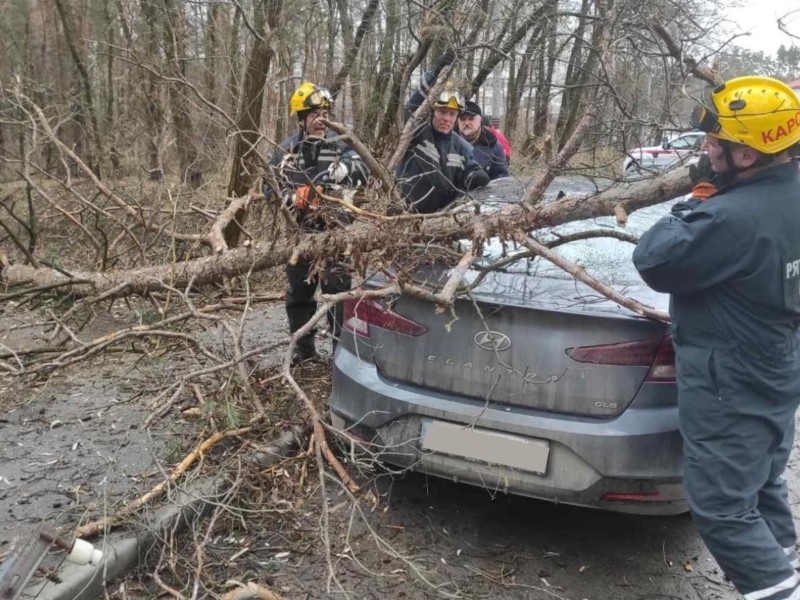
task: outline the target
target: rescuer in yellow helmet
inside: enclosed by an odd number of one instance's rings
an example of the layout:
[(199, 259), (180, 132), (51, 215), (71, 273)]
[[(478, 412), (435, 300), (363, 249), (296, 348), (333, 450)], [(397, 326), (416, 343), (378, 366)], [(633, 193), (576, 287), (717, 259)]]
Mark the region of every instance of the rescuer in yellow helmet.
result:
[(670, 293), (671, 333), (676, 354), (679, 422), (683, 441), (683, 487), (696, 527), (714, 557), (741, 594), (747, 599), (780, 600), (800, 598), (796, 536), (784, 473), (794, 441), (795, 415), (800, 396), (800, 172), (789, 151), (800, 141), (800, 101), (790, 87), (770, 77), (751, 76), (732, 79), (705, 94), (691, 115), (691, 124), (707, 134), (702, 148), (708, 153), (694, 170), (695, 179), (707, 179), (705, 192), (674, 206), (671, 215), (661, 220), (642, 236), (632, 257), (645, 282), (656, 291)]
[[(319, 196), (325, 186), (357, 187), (365, 184), (369, 174), (367, 167), (355, 151), (338, 139), (325, 123), (334, 107), (334, 98), (327, 89), (309, 82), (303, 82), (291, 95), (289, 105), (290, 115), (297, 115), (298, 131), (278, 145), (272, 156), (269, 167), (272, 177), (264, 178), (263, 189), (266, 198), (278, 196), (296, 216), (303, 231), (321, 231), (338, 221), (329, 211), (321, 210)], [(317, 309), (315, 294), (317, 286), (321, 286), (323, 293), (331, 294), (351, 289), (351, 278), (349, 272), (338, 264), (337, 257), (330, 257), (327, 267), (311, 275), (311, 265), (303, 260), (286, 266), (287, 288), (285, 303), (290, 332), (294, 333), (309, 321)], [(314, 329), (297, 341), (293, 357), (295, 363), (317, 357)], [(338, 313), (328, 315), (328, 325), (334, 344), (340, 331), (341, 319)], [(270, 185), (270, 180), (277, 183), (277, 189)]]

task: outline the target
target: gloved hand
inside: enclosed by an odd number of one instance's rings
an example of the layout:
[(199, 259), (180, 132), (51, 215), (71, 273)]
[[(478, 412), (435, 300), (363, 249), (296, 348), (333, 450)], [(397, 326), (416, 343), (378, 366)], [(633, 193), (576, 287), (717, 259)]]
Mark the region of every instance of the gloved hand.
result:
[(467, 191), (470, 191), (487, 185), (490, 180), (489, 176), (483, 168), (477, 168), (472, 171), (465, 177), (464, 184)]
[(344, 160), (340, 160), (333, 163), (328, 167), (327, 172), (328, 179), (336, 183), (340, 183), (346, 179), (350, 173), (350, 163)]
[(425, 97), (427, 97), (427, 95), (436, 82), (438, 73), (434, 70), (423, 72), (420, 78), (419, 92)]
[(310, 207), (315, 207), (319, 205), (319, 196), (323, 191), (322, 187), (320, 186), (313, 187), (309, 185), (305, 185), (297, 188), (292, 195), (291, 200), (292, 207), (297, 209), (304, 210), (308, 209)]
[(711, 162), (708, 154), (702, 154), (696, 164), (690, 165), (689, 170), (690, 179), (693, 185), (692, 193), (692, 197), (697, 199), (703, 201), (717, 192), (717, 187), (715, 183), (716, 176), (711, 167)]

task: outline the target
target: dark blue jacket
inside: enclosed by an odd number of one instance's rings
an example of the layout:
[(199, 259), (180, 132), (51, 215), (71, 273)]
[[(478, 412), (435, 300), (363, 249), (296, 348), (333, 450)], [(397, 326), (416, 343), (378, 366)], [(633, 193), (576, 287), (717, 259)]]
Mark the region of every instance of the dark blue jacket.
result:
[(508, 165), (503, 148), (494, 133), (484, 126), (482, 126), (478, 139), (473, 145), (473, 153), (475, 161), (486, 171), (491, 180), (509, 176)]
[[(347, 186), (365, 185), (369, 173), (368, 169), (355, 151), (339, 140), (328, 140), (338, 135), (328, 129), (324, 139), (315, 138), (307, 139), (303, 128), (297, 133), (281, 142), (272, 155), (269, 168), (275, 173), (282, 188), (288, 189), (319, 182), (330, 165), (337, 161), (342, 161), (348, 164), (350, 173), (342, 185)], [(285, 164), (283, 169), (279, 168), (283, 160), (288, 157), (292, 159)]]
[(410, 144), (396, 170), (396, 176), (400, 186), (400, 190), (411, 211), (421, 213), (431, 213), (441, 210), (465, 192), (487, 184), (489, 180), (486, 172), (473, 160), (473, 147), (456, 133), (442, 134), (435, 131), (429, 120), (418, 127)]
[[(350, 173), (340, 185), (354, 187), (366, 184), (369, 172), (365, 164), (354, 150), (338, 140), (328, 140), (338, 135), (329, 129), (326, 133), (325, 139), (313, 138), (305, 138), (305, 129), (300, 129), (296, 134), (286, 139), (274, 150), (268, 168), (276, 179), (284, 202), (289, 205), (294, 192), (299, 187), (307, 185), (317, 185), (325, 183), (328, 167), (338, 161), (346, 163)], [(325, 228), (324, 219), (313, 216), (306, 217), (305, 211), (294, 209), (297, 213), (297, 219), (306, 229), (320, 230)], [(261, 186), (266, 198), (274, 194), (265, 179)]]
[(800, 321), (800, 174), (796, 161), (767, 168), (742, 181), (733, 182), (705, 201), (689, 203), (689, 210), (663, 218), (642, 236), (632, 258), (644, 281), (654, 290), (671, 294), (670, 310), (676, 342), (724, 350), (736, 349), (749, 354), (763, 357), (783, 355), (797, 346)]

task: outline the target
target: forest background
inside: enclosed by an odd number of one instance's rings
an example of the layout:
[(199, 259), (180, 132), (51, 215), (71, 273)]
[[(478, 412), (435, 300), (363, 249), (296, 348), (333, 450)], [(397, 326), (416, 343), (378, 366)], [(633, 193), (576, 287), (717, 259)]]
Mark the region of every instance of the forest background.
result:
[[(615, 215), (621, 224), (632, 210), (676, 197), (690, 188), (686, 168), (626, 180), (620, 171), (623, 158), (632, 148), (658, 143), (687, 129), (688, 112), (703, 86), (735, 76), (759, 72), (791, 82), (800, 78), (800, 10), (788, 11), (777, 22), (786, 39), (772, 54), (745, 49), (717, 3), (707, 0), (467, 0), (313, 0), (215, 1), (141, 0), (10, 0), (3, 5), (0, 82), (0, 299), (7, 329), (0, 340), (3, 408), (14, 407), (55, 377), (108, 356), (183, 361), (191, 367), (177, 378), (156, 380), (148, 392), (146, 428), (195, 399), (203, 424), (184, 445), (245, 437), (264, 426), (300, 422), (311, 426), (319, 473), (331, 468), (350, 491), (359, 489), (324, 442), (332, 434), (323, 418), (329, 371), (292, 372), (288, 359), (293, 343), (280, 324), (256, 344), (244, 344), (245, 316), (257, 304), (281, 300), (284, 264), (301, 256), (312, 261), (339, 254), (350, 256), (356, 279), (376, 268), (401, 274), (371, 295), (426, 294), (401, 275), (410, 267), (407, 257), (422, 248), (451, 254), (450, 241), (498, 237), (527, 244), (528, 255), (548, 253), (528, 237), (535, 228), (598, 215)], [(525, 182), (519, 204), (491, 214), (449, 212), (424, 218), (385, 216), (385, 207), (397, 198), (391, 174), (410, 136), (402, 106), (424, 71), (435, 68), (481, 104), (513, 144), (512, 172)], [(351, 211), (355, 224), (323, 234), (303, 234), (285, 210), (260, 196), (260, 180), (273, 147), (296, 130), (287, 99), (302, 81), (318, 82), (336, 94), (336, 129), (368, 157), (374, 180), (355, 205), (341, 201), (335, 207)], [(557, 176), (593, 180), (596, 194), (543, 202), (545, 191)], [(454, 278), (444, 290), (426, 296), (439, 311), (450, 307), (473, 253), (454, 258)], [(205, 534), (198, 534), (193, 552), (196, 581), (208, 582), (200, 576)], [(614, 294), (573, 265), (560, 265), (607, 295)], [(267, 368), (253, 361), (277, 349), (285, 353)], [(654, 318), (666, 318), (616, 295), (614, 300)], [(212, 326), (225, 341), (209, 343), (198, 333)], [(89, 536), (117, 522), (111, 518), (84, 531)], [(326, 299), (327, 305), (343, 301), (346, 295)]]

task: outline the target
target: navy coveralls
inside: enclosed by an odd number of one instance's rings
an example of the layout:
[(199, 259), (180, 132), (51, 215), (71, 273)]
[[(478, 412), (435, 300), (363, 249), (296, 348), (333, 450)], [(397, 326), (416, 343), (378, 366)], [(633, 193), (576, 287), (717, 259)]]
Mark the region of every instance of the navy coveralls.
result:
[(684, 443), (684, 489), (698, 532), (724, 571), (747, 600), (800, 600), (800, 578), (797, 574), (796, 536), (783, 473), (793, 444), (795, 412), (800, 401), (800, 351), (797, 344), (800, 319), (800, 178), (797, 161), (769, 167), (742, 181), (732, 183), (702, 203), (695, 200), (677, 205), (672, 215), (662, 219), (641, 237), (633, 259), (644, 280), (656, 291), (671, 293), (670, 311), (677, 362), (680, 425)]

